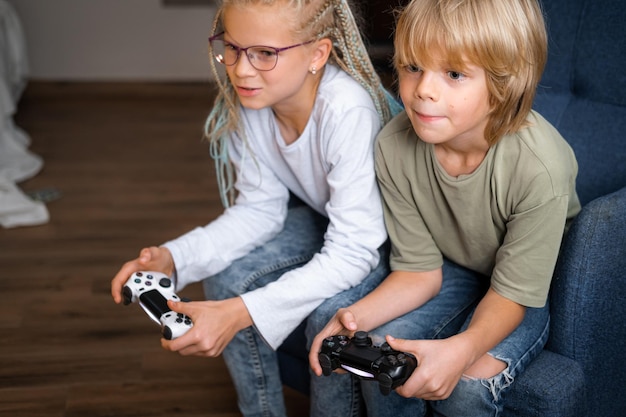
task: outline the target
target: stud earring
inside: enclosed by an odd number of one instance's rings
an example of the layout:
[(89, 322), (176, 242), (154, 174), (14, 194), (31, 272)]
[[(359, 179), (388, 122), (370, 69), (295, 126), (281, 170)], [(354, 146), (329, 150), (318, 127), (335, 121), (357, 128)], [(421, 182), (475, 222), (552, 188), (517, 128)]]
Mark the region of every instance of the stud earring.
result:
[(310, 73), (313, 75), (316, 75), (317, 71), (317, 70), (316, 66), (312, 66), (310, 69)]

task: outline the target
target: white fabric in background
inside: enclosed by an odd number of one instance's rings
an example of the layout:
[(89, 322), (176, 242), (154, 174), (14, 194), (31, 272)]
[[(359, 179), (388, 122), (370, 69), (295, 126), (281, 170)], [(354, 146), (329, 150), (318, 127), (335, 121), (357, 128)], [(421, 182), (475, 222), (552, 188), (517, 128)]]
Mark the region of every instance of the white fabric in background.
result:
[(34, 201), (25, 195), (15, 184), (34, 176), (41, 170), (43, 163), (42, 159), (27, 149), (30, 144), (30, 138), (27, 133), (17, 127), (13, 121), (13, 116), (16, 110), (16, 105), (26, 85), (28, 67), (27, 62), (25, 41), (20, 21), (12, 6), (4, 0), (0, 0), (0, 225), (6, 228), (31, 225), (37, 225), (45, 223), (49, 220), (49, 214), (44, 204)]
[(21, 226), (30, 226), (47, 223), (49, 219), (49, 214), (45, 205), (41, 202), (35, 201), (29, 198), (17, 188), (14, 182), (0, 176), (0, 225), (5, 228), (11, 228)]

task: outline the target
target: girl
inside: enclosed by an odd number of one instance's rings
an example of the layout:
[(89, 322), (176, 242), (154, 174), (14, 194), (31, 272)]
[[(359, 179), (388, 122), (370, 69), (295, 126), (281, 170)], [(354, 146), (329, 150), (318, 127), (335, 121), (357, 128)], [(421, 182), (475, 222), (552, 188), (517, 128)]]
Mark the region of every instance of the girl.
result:
[(175, 277), (177, 290), (202, 279), (208, 301), (169, 305), (174, 310), (192, 317), (195, 326), (185, 335), (173, 341), (161, 341), (164, 348), (185, 355), (224, 356), (238, 393), (239, 407), (244, 416), (285, 416), (285, 410), (275, 349), (323, 301), (356, 286), (359, 293), (373, 288), (387, 273), (382, 248), (386, 235), (373, 165), (373, 142), (377, 133), (393, 114), (392, 104), (371, 64), (346, 0), (225, 0), (217, 13), (210, 42), (214, 72), (218, 80), (218, 65), (224, 68), (228, 78), (219, 82), (219, 94), (205, 126), (217, 167), (219, 183), (226, 209), (219, 218), (163, 245), (143, 249), (137, 259), (125, 263), (111, 283), (114, 301), (121, 302), (120, 289), (135, 270), (158, 270)]
[(392, 247), (390, 262), (392, 273), (379, 287), (363, 299), (338, 312), (313, 342), (310, 358), (315, 373), (321, 372), (316, 353), (326, 335), (364, 330), (385, 337), (392, 348), (414, 354), (419, 365), (405, 384), (387, 397), (382, 397), (374, 383), (362, 384), (369, 416), (423, 416), (427, 405), (435, 416), (497, 416), (503, 414), (505, 394), (515, 379), (542, 350), (548, 335), (549, 312), (547, 297), (564, 230), (581, 208), (574, 186), (578, 167), (571, 147), (547, 121), (530, 108), (546, 61), (547, 39), (542, 13), (537, 0), (413, 0), (399, 16), (395, 38), (395, 66), (399, 76), (399, 92), (407, 111), (393, 119), (379, 135), (376, 150), (376, 168), (385, 206), (385, 218)]

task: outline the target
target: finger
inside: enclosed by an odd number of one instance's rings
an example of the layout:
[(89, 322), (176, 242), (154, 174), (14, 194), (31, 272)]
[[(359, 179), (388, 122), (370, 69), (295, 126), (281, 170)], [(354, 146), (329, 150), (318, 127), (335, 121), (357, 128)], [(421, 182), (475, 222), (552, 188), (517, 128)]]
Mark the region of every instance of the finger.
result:
[(409, 347), (408, 345), (409, 341), (405, 339), (397, 339), (390, 335), (386, 335), (386, 340), (390, 347), (395, 350), (401, 352), (408, 352)]
[(135, 261), (126, 262), (114, 277), (111, 282), (111, 293), (114, 300), (117, 304), (122, 303), (122, 288), (128, 279), (138, 268)]
[(339, 318), (341, 323), (344, 328), (352, 332), (354, 332), (358, 330), (358, 325), (356, 319), (354, 315), (351, 311), (346, 309), (341, 314)]
[(195, 354), (200, 348), (200, 340), (197, 336), (197, 332), (195, 328), (191, 328), (190, 330), (176, 339), (170, 340), (163, 338), (161, 340), (161, 344), (164, 349), (174, 352), (177, 352), (182, 354), (187, 355)]
[(317, 376), (322, 376), (322, 369), (319, 363), (319, 359), (318, 355), (320, 351), (323, 337), (319, 335), (314, 338), (314, 339), (309, 352), (309, 363), (312, 370)]
[(170, 300), (168, 300), (168, 307), (174, 312), (183, 314), (193, 319), (192, 314), (193, 316), (194, 308), (193, 302), (181, 302)]
[(397, 394), (405, 398), (409, 398), (414, 397), (416, 393), (408, 388), (406, 383), (396, 388), (395, 391)]
[(225, 346), (221, 345), (215, 341), (199, 340), (195, 334), (191, 331), (174, 340), (161, 339), (161, 344), (164, 349), (177, 353), (183, 356), (218, 357), (222, 352)]
[(164, 338), (161, 338), (161, 344), (164, 349), (172, 352), (176, 352), (184, 356), (192, 355), (196, 353), (198, 349), (197, 349), (196, 345), (191, 342), (187, 341), (185, 337), (183, 336), (173, 340), (168, 340)]
[(139, 257), (138, 259), (141, 264), (146, 265), (153, 259), (153, 247), (148, 247), (150, 248), (143, 248), (140, 252)]

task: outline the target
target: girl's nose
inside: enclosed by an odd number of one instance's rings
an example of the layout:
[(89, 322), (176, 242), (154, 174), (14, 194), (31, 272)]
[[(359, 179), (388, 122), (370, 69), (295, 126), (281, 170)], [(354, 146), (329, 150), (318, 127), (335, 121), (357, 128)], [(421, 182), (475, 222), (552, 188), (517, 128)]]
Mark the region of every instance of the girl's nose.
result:
[(239, 57), (236, 62), (232, 67), (235, 74), (239, 77), (243, 77), (252, 75), (256, 74), (256, 69), (252, 65), (246, 52), (241, 50)]

